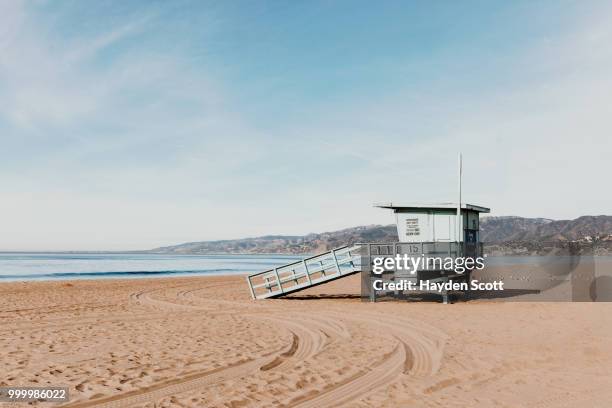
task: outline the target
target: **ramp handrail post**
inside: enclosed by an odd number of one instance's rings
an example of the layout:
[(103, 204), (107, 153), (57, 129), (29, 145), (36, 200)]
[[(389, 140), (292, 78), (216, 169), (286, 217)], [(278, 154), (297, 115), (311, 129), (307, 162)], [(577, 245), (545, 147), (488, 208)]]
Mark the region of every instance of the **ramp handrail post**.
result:
[(276, 278), (277, 284), (281, 293), (284, 293), (278, 272), (278, 268), (274, 268), (274, 273)]
[(292, 270), (292, 275), (294, 279), (294, 281), (296, 285), (298, 284), (298, 280), (297, 275), (295, 271), (295, 269)]
[(268, 290), (268, 292), (272, 292), (272, 285), (271, 285), (269, 276), (266, 275), (264, 278), (265, 283)]
[(268, 292), (272, 292), (271, 291), (269, 283), (269, 279), (268, 276), (264, 275), (263, 280), (264, 278), (264, 282), (266, 286), (265, 286)]
[(305, 272), (307, 280), (310, 286), (312, 283), (311, 278), (309, 273), (307, 265), (305, 261), (306, 260), (302, 260), (303, 265)]
[(333, 256), (336, 268), (337, 271), (340, 276), (341, 274), (340, 265), (339, 265), (335, 251), (335, 249), (334, 248), (331, 252), (332, 256)]
[(252, 299), (256, 299), (255, 293), (253, 287), (252, 288), (252, 283), (250, 277), (251, 276), (247, 276), (246, 278), (249, 286), (250, 291), (252, 298)]

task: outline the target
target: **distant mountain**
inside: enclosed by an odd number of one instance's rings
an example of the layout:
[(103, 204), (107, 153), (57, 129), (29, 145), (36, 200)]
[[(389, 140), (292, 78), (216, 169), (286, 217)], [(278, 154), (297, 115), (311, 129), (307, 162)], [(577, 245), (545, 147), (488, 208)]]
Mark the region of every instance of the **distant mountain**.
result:
[(395, 225), (382, 226), (378, 225), (372, 225), (349, 228), (337, 231), (317, 234), (310, 234), (303, 236), (280, 236), (276, 235), (229, 240), (192, 242), (173, 246), (157, 248), (151, 251), (158, 253), (194, 254), (243, 253), (276, 253), (299, 254), (323, 252), (333, 248), (358, 242), (392, 242), (397, 241), (397, 233)]
[(553, 220), (542, 218), (526, 218), (515, 216), (502, 216), (500, 217), (482, 217), (480, 224), (480, 234), (482, 242), (503, 242), (515, 239), (529, 231), (535, 230), (538, 227), (553, 222)]
[[(612, 216), (585, 216), (572, 220), (553, 220), (542, 218), (526, 218), (513, 216), (485, 217), (481, 220), (481, 239), (490, 252), (497, 255), (511, 255), (515, 254), (528, 255), (555, 253), (567, 253), (591, 251), (600, 254), (612, 254)], [(349, 228), (337, 231), (301, 236), (287, 236), (275, 235), (229, 240), (192, 242), (178, 245), (157, 248), (151, 251), (157, 253), (192, 254), (249, 253), (266, 253), (311, 254), (325, 251), (333, 248), (358, 242), (397, 242), (397, 233), (395, 225), (371, 225)]]
[(570, 241), (586, 239), (586, 237), (596, 238), (612, 234), (612, 216), (583, 216), (573, 220), (553, 220), (541, 218), (525, 218), (513, 216), (509, 217), (484, 217), (481, 222), (481, 241), (488, 243), (496, 243), (512, 241)]
[(489, 254), (496, 255), (552, 255), (583, 254), (612, 255), (612, 216), (583, 216), (573, 220), (554, 220), (539, 218), (505, 217), (491, 217), (483, 218), (481, 222), (481, 237)]

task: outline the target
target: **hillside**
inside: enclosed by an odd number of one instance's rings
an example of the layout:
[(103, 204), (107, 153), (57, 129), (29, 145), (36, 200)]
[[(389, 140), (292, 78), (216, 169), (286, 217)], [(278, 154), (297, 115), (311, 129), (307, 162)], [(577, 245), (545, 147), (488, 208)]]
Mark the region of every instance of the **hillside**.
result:
[(277, 253), (298, 254), (322, 252), (333, 248), (357, 242), (392, 242), (398, 240), (395, 225), (382, 226), (378, 225), (371, 225), (349, 228), (337, 231), (317, 234), (310, 234), (303, 236), (267, 236), (230, 240), (208, 241), (194, 242), (154, 249), (153, 252), (160, 253), (195, 254), (244, 253)]
[[(505, 217), (484, 217), (481, 222), (481, 238), (490, 253), (497, 255), (531, 255), (557, 253), (557, 254), (594, 252), (598, 254), (612, 254), (612, 216), (583, 216), (573, 220), (553, 220), (542, 218), (526, 218), (514, 216)], [(157, 253), (192, 254), (249, 253), (273, 253), (302, 254), (317, 253), (333, 248), (358, 242), (393, 242), (398, 240), (395, 225), (371, 225), (350, 228), (331, 232), (309, 234), (304, 236), (288, 236), (274, 235), (243, 239), (193, 242), (172, 246), (157, 248), (151, 251)]]
[(491, 243), (514, 241), (567, 241), (582, 240), (588, 237), (595, 238), (612, 234), (612, 216), (583, 216), (573, 220), (553, 220), (541, 218), (501, 217), (485, 217), (481, 223), (481, 237), (484, 242)]
[(482, 217), (480, 227), (481, 240), (484, 242), (493, 242), (497, 243), (515, 239), (529, 231), (532, 231), (541, 226), (555, 221), (543, 218), (526, 218), (514, 216), (507, 216), (503, 217)]

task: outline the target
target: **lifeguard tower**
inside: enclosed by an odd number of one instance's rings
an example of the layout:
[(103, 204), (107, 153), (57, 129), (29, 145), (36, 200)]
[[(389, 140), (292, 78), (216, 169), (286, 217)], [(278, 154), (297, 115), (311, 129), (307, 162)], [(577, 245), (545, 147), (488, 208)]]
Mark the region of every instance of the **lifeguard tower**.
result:
[[(483, 255), (479, 229), (479, 214), (490, 212), (489, 208), (470, 204), (457, 205), (453, 203), (421, 204), (382, 203), (374, 205), (380, 208), (393, 210), (396, 220), (398, 242), (390, 243), (358, 243), (333, 250), (276, 268), (252, 274), (247, 277), (251, 294), (254, 299), (262, 299), (279, 297), (360, 272), (369, 270), (374, 258), (408, 254), (412, 256), (465, 257), (477, 258)], [(470, 269), (461, 274), (452, 271), (425, 265), (413, 274), (405, 271), (392, 271), (391, 280), (404, 279), (411, 280), (417, 284), (424, 279), (432, 282), (463, 279), (468, 281), (470, 277)], [(376, 293), (369, 293), (370, 300), (376, 300)], [(448, 302), (448, 293), (443, 293), (444, 302)], [(372, 276), (364, 273), (364, 279)]]
[[(362, 260), (361, 264), (364, 271), (370, 271), (374, 258), (403, 256), (452, 259), (469, 257), (474, 259), (484, 256), (479, 229), (479, 213), (490, 213), (490, 208), (469, 204), (443, 203), (378, 203), (375, 207), (394, 210), (398, 235), (398, 243), (361, 243)], [(387, 280), (396, 281), (400, 279), (410, 281), (417, 287), (421, 281), (439, 282), (460, 281), (469, 282), (473, 267), (467, 267), (460, 273), (448, 268), (443, 268), (440, 263), (422, 264), (416, 271), (386, 271)], [(367, 280), (375, 278), (371, 273), (363, 273), (364, 287), (371, 287)], [(383, 291), (369, 291), (368, 296), (373, 302)], [(448, 292), (441, 292), (445, 304), (448, 302)], [(395, 291), (395, 295), (401, 294)]]
[[(479, 229), (479, 214), (490, 212), (489, 208), (470, 204), (461, 204), (461, 156), (459, 156), (459, 191), (457, 203), (414, 204), (379, 203), (376, 207), (393, 210), (397, 224), (398, 241), (393, 243), (355, 243), (279, 267), (249, 275), (247, 279), (251, 295), (255, 299), (276, 298), (360, 272), (366, 287), (372, 287), (367, 280), (374, 278), (371, 273), (374, 258), (395, 257), (399, 255), (458, 258), (463, 257), (479, 258), (483, 255)], [(452, 279), (469, 281), (471, 271), (468, 267), (463, 273), (459, 274), (452, 270), (434, 265), (425, 265), (414, 271), (387, 271), (386, 280), (409, 280), (416, 284), (425, 280), (432, 282), (444, 282)], [(374, 302), (379, 291), (370, 291), (367, 295)], [(442, 295), (445, 303), (449, 300), (445, 291)], [(402, 294), (394, 291), (395, 296)]]

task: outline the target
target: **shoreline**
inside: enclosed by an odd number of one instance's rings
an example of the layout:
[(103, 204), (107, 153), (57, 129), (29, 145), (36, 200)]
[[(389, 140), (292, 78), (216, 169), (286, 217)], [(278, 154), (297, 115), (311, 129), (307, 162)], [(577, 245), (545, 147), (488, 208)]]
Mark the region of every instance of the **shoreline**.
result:
[[(156, 276), (147, 275), (137, 276), (112, 276), (95, 278), (83, 277), (82, 278), (78, 277), (71, 278), (67, 277), (49, 278), (44, 277), (39, 279), (34, 278), (28, 279), (5, 279), (0, 276), (0, 285), (4, 284), (13, 283), (44, 282), (70, 282), (75, 281), (79, 282), (86, 281), (92, 282), (105, 281), (111, 281), (115, 280), (120, 281), (127, 281), (147, 279), (158, 280), (162, 280), (187, 278), (191, 278), (195, 279), (199, 278), (218, 277), (233, 277), (235, 276), (246, 277), (248, 273), (237, 272), (235, 273), (225, 273), (189, 274), (181, 275), (180, 273), (167, 275), (162, 273), (162, 275)], [(118, 274), (125, 274), (123, 272)]]
[[(251, 273), (263, 271), (268, 269), (264, 263), (260, 268), (248, 270), (242, 270), (220, 266), (216, 267), (212, 266), (207, 269), (200, 269), (195, 266), (191, 269), (144, 270), (65, 272), (52, 272), (37, 274), (8, 274), (0, 275), (0, 284), (15, 282), (29, 282), (33, 281), (40, 282), (126, 279), (126, 280), (188, 278), (194, 278), (220, 276), (245, 276)], [(484, 271), (486, 275), (488, 268), (490, 273), (500, 267), (514, 266), (520, 271), (529, 268), (540, 268), (545, 267), (567, 269), (570, 262), (565, 265), (565, 260), (575, 260), (577, 257), (563, 256), (546, 257), (542, 256), (507, 256), (500, 257), (488, 256)], [(584, 260), (593, 260), (593, 264), (596, 270), (609, 270), (612, 265), (612, 256), (585, 256)], [(271, 259), (299, 259), (296, 257), (268, 257), (268, 255), (256, 256), (251, 255), (252, 258)], [(551, 262), (542, 264), (536, 261), (549, 260)]]

